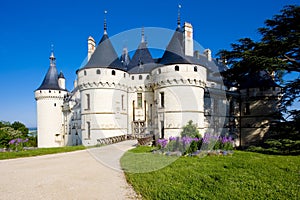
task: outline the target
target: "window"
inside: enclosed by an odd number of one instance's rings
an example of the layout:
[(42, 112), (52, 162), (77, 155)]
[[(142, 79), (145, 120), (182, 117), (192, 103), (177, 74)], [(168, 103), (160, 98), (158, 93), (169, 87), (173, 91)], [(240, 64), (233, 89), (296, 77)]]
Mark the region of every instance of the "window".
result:
[(121, 95), (121, 107), (123, 111), (124, 109), (124, 95)]
[(179, 71), (179, 66), (177, 64), (175, 67), (175, 71)]
[(134, 76), (132, 76), (131, 79), (134, 80)]
[(147, 74), (146, 79), (149, 80), (150, 78), (149, 74), (148, 76)]
[(100, 70), (99, 68), (96, 72), (96, 74), (101, 74)]
[(194, 66), (194, 72), (197, 72), (197, 66)]
[(126, 78), (126, 73), (124, 73), (124, 78)]
[(139, 80), (142, 80), (142, 75), (139, 75)]
[(87, 122), (87, 139), (88, 139), (92, 138), (90, 137), (91, 135), (91, 131), (90, 122)]
[(164, 106), (164, 92), (161, 92), (160, 95), (160, 104), (163, 109)]
[(87, 74), (86, 70), (84, 70), (84, 76), (88, 75)]
[(56, 107), (56, 103), (54, 103), (54, 107)]
[(158, 69), (158, 74), (161, 74), (161, 69)]
[(112, 70), (112, 75), (116, 75), (116, 74), (115, 70)]
[(87, 101), (86, 106), (86, 110), (89, 110), (90, 108), (90, 94), (86, 94), (86, 103)]
[(245, 105), (244, 115), (245, 114), (246, 115), (250, 115), (250, 104), (248, 101)]
[(49, 90), (49, 93), (51, 93), (51, 90)]
[(138, 108), (142, 108), (142, 93), (137, 93), (137, 98)]

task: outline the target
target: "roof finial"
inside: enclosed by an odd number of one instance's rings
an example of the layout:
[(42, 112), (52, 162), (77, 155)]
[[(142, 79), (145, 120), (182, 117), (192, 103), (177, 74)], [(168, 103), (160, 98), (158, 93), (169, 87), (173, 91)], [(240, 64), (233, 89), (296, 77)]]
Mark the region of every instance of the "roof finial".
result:
[(141, 34), (142, 37), (141, 42), (144, 43), (145, 42), (144, 33), (144, 27), (142, 27)]
[(54, 55), (54, 46), (55, 45), (51, 44), (51, 53), (49, 58), (50, 60), (50, 66), (55, 66), (55, 61), (56, 59)]
[(181, 22), (180, 17), (180, 12), (181, 6), (182, 5), (178, 4), (178, 12), (177, 25), (179, 29), (181, 25), (179, 24), (181, 24), (180, 20)]
[(104, 14), (104, 33), (106, 36), (107, 32), (107, 27), (106, 16), (107, 12), (105, 9)]

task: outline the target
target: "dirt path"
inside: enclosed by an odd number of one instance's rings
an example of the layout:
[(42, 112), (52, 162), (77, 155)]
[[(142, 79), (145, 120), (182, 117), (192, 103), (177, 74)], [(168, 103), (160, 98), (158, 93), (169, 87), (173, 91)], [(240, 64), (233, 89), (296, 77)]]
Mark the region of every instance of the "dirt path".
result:
[[(0, 199), (23, 199), (84, 199), (102, 199), (106, 200), (114, 199), (118, 200), (123, 199), (137, 199), (136, 194), (126, 182), (124, 175), (120, 168), (118, 160), (125, 151), (131, 148), (135, 142), (131, 141), (126, 141), (120, 143), (99, 148), (67, 153), (55, 154), (35, 157), (4, 160), (0, 160)], [(106, 155), (100, 155), (104, 153)]]

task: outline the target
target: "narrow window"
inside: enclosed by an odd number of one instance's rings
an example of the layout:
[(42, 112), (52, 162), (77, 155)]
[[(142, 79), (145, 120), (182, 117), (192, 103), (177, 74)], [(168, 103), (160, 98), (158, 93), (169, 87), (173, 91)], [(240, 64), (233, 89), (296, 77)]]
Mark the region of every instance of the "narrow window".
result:
[(126, 73), (124, 73), (124, 78), (126, 78)]
[(99, 68), (96, 72), (96, 74), (101, 74), (100, 70)]
[(51, 93), (51, 90), (49, 90), (49, 93)]
[(161, 74), (161, 69), (158, 69), (158, 74)]
[(148, 76), (147, 74), (146, 79), (149, 80), (150, 78), (149, 74)]
[(160, 104), (163, 109), (164, 106), (164, 92), (161, 92), (160, 95)]
[(54, 103), (54, 107), (56, 107), (56, 103)]
[(115, 70), (112, 70), (112, 75), (116, 75), (116, 74)]
[(90, 139), (91, 133), (91, 131), (90, 122), (87, 122), (87, 138)]
[(90, 94), (86, 94), (86, 103), (87, 101), (86, 106), (86, 110), (89, 110), (90, 108)]
[(139, 80), (142, 80), (142, 75), (139, 75)]
[(123, 111), (124, 109), (124, 95), (121, 95), (121, 107)]
[(142, 93), (137, 93), (137, 96), (138, 108), (142, 108)]
[(244, 115), (245, 114), (246, 115), (250, 115), (250, 104), (248, 101), (245, 105)]
[(87, 73), (84, 69), (84, 76), (88, 75), (87, 74)]
[(134, 76), (132, 76), (131, 79), (134, 80)]
[(197, 66), (194, 66), (194, 72), (197, 72)]
[(177, 64), (175, 67), (175, 71), (179, 71), (179, 66)]

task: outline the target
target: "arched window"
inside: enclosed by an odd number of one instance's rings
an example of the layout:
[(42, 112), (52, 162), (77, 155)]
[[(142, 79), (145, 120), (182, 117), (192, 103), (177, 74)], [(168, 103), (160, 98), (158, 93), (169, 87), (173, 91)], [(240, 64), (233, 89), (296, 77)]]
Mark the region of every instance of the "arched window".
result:
[(194, 72), (197, 72), (197, 66), (194, 66)]
[(175, 71), (179, 71), (179, 66), (177, 64), (175, 67)]
[(88, 75), (87, 74), (87, 73), (84, 69), (84, 76)]
[(131, 79), (134, 80), (134, 76), (132, 76)]
[(97, 69), (96, 74), (101, 74), (101, 73), (100, 69)]
[(112, 70), (112, 75), (116, 75), (116, 74), (115, 70)]
[(139, 75), (139, 80), (142, 80), (142, 75)]
[(146, 79), (149, 80), (150, 78), (149, 74), (148, 76), (147, 74)]

